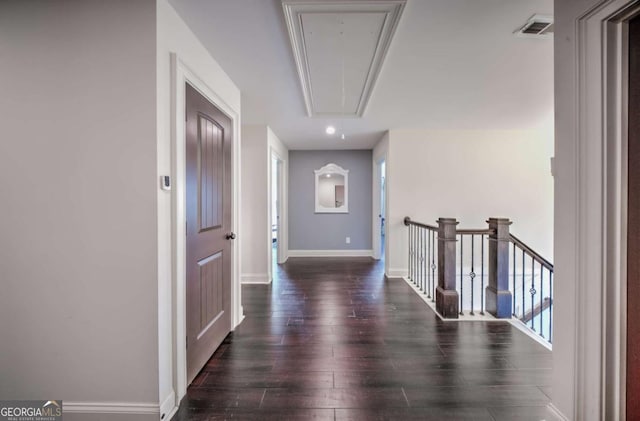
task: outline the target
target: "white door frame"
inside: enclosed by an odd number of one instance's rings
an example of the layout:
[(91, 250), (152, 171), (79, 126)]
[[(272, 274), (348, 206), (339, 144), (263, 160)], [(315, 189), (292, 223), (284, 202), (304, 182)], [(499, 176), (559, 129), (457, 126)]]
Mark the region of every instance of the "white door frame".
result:
[[(281, 213), (280, 205), (281, 201), (280, 181), (281, 179), (281, 169), (282, 162), (275, 153), (272, 152), (270, 156), (269, 177), (269, 186), (270, 190), (269, 195), (269, 214), (268, 216), (271, 229), (273, 221), (272, 206), (274, 198), (273, 185), (274, 187), (274, 170), (273, 166), (275, 163), (275, 178), (276, 176), (275, 184), (277, 189), (276, 192), (276, 212), (279, 217)], [(277, 224), (277, 228), (276, 239), (277, 237), (276, 259), (279, 264), (280, 259), (281, 239), (281, 227), (280, 220), (278, 217)], [(271, 242), (269, 263), (270, 267), (269, 274), (269, 279), (273, 280), (273, 251), (272, 242)], [(272, 238), (270, 235), (270, 241)]]
[(273, 281), (273, 270), (272, 263), (273, 259), (272, 234), (271, 230), (272, 220), (272, 215), (271, 206), (273, 198), (272, 185), (273, 169), (272, 167), (274, 158), (277, 162), (277, 204), (279, 217), (277, 239), (278, 237), (277, 258), (278, 265), (286, 261), (286, 242), (284, 238), (287, 232), (287, 223), (283, 208), (284, 200), (284, 192), (285, 186), (283, 173), (284, 167), (284, 160), (274, 148), (270, 146), (269, 150), (268, 179), (268, 210), (267, 214), (268, 220), (268, 237), (269, 241), (268, 258), (268, 272), (269, 280)]
[[(374, 158), (373, 179), (373, 201), (372, 224), (372, 243), (373, 253), (372, 255), (374, 259), (379, 260), (382, 258), (381, 253), (381, 244), (382, 240), (380, 222), (380, 217), (382, 209), (382, 200), (386, 201), (386, 188), (385, 191), (385, 195), (384, 199), (382, 198), (381, 185), (380, 181), (381, 179), (381, 166), (383, 162), (386, 162), (386, 156), (381, 156), (383, 157)], [(385, 224), (385, 232), (387, 228)], [(385, 234), (385, 242), (387, 237)]]
[[(185, 82), (190, 84), (232, 120), (233, 129), (232, 144), (232, 163), (233, 167), (231, 187), (232, 195), (232, 231), (238, 235), (238, 240), (234, 241), (232, 246), (231, 293), (231, 320), (233, 329), (242, 321), (243, 315), (241, 303), (241, 292), (239, 274), (239, 244), (242, 234), (239, 229), (240, 143), (240, 114), (230, 106), (190, 69), (176, 54), (171, 53), (172, 90), (172, 166), (173, 190), (172, 201), (172, 254), (173, 258), (172, 289), (172, 333), (173, 337), (172, 362), (173, 387), (176, 394), (176, 407), (186, 394), (187, 387), (186, 332), (186, 215), (185, 211), (186, 205), (186, 180), (185, 171), (186, 165), (185, 142)], [(159, 311), (170, 311), (159, 307)]]
[(575, 284), (574, 405), (574, 418), (582, 420), (611, 419), (625, 419), (626, 355), (626, 285), (627, 107), (627, 20), (631, 13), (639, 11), (637, 1), (621, 0), (604, 0), (577, 19), (576, 58), (577, 77), (576, 100), (577, 105), (575, 154), (577, 172), (572, 180), (575, 188), (574, 207), (578, 210), (574, 228), (576, 252)]

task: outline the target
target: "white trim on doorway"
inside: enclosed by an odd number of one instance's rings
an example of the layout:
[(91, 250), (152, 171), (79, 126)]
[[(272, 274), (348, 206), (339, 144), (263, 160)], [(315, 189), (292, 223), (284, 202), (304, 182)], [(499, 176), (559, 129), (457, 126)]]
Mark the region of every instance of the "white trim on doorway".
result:
[[(386, 211), (386, 188), (384, 189), (384, 198), (381, 186), (382, 177), (387, 175), (383, 173), (383, 166), (386, 166), (386, 156), (382, 156), (380, 157), (374, 157), (373, 168), (373, 202), (372, 223), (372, 236), (373, 258), (379, 261), (382, 257), (382, 243), (383, 239), (381, 227), (382, 219), (385, 215)], [(385, 223), (384, 230), (385, 228), (385, 239), (387, 238), (386, 233), (387, 227)]]
[[(239, 221), (240, 151), (240, 114), (230, 106), (190, 69), (176, 54), (171, 53), (172, 129), (172, 150), (171, 154), (172, 176), (174, 181), (172, 203), (172, 247), (173, 263), (172, 286), (172, 309), (159, 308), (159, 311), (172, 311), (173, 350), (172, 354), (173, 376), (173, 385), (176, 396), (176, 407), (186, 394), (187, 386), (186, 355), (186, 285), (185, 198), (185, 127), (184, 123), (185, 103), (185, 83), (187, 82), (203, 95), (232, 120), (233, 128), (232, 151), (232, 231), (242, 235), (239, 229)], [(239, 242), (234, 240), (232, 251), (232, 298), (231, 306), (232, 330), (243, 320), (243, 311), (241, 303)]]
[[(380, 140), (373, 150), (372, 163), (372, 243), (373, 253), (372, 255), (374, 259), (381, 259), (381, 243), (382, 239), (380, 227), (380, 216), (383, 205), (380, 201), (384, 199), (385, 227), (385, 233), (384, 240), (386, 243), (384, 249), (385, 254), (384, 258), (385, 274), (389, 277), (398, 277), (398, 271), (389, 267), (389, 249), (388, 245), (389, 233), (389, 187), (388, 179), (389, 181), (388, 138), (388, 131)], [(380, 182), (381, 163), (384, 163), (385, 169), (385, 190), (384, 198), (381, 199)], [(406, 269), (403, 274), (406, 275)]]
[(279, 218), (278, 223), (277, 241), (278, 243), (276, 248), (277, 252), (276, 260), (278, 264), (284, 263), (288, 256), (286, 239), (288, 230), (288, 222), (287, 213), (285, 207), (287, 203), (286, 196), (287, 183), (285, 181), (285, 168), (287, 160), (274, 147), (270, 145), (268, 150), (269, 154), (268, 173), (268, 204), (267, 221), (268, 230), (267, 234), (268, 254), (268, 278), (271, 283), (273, 276), (273, 258), (272, 235), (272, 207), (273, 193), (272, 189), (273, 183), (273, 162), (277, 161), (277, 202)]
[[(573, 309), (575, 323), (572, 355), (558, 354), (553, 360), (574, 360), (573, 393), (574, 419), (625, 419), (626, 351), (626, 187), (627, 174), (626, 135), (627, 127), (626, 22), (631, 15), (640, 11), (637, 0), (603, 0), (577, 19), (575, 50), (577, 75), (575, 91), (576, 113), (573, 121), (564, 121), (565, 125), (575, 124), (574, 137), (575, 172), (570, 179), (575, 195), (566, 199), (577, 211), (573, 226), (565, 228), (565, 232), (573, 232), (574, 257), (563, 262), (568, 266), (573, 259), (576, 282), (574, 289), (575, 303)], [(559, 267), (563, 265), (562, 259), (556, 259)], [(558, 350), (554, 343), (554, 354)]]
[(609, 19), (604, 36), (607, 40), (606, 53), (606, 93), (604, 98), (606, 102), (604, 151), (606, 171), (604, 175), (605, 213), (605, 249), (603, 258), (605, 263), (603, 288), (608, 292), (604, 298), (603, 349), (603, 391), (604, 419), (624, 419), (626, 412), (626, 355), (627, 273), (627, 229), (628, 131), (628, 20), (640, 12), (640, 7), (637, 3), (633, 6), (626, 7), (613, 19)]

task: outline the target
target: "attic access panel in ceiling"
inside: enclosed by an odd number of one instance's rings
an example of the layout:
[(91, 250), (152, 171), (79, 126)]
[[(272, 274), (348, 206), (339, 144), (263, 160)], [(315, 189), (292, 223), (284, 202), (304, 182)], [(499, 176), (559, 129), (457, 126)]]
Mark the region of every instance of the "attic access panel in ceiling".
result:
[(328, 117), (332, 116), (361, 117), (367, 105), (405, 4), (406, 0), (381, 0), (320, 1), (284, 0), (282, 2), (294, 56), (300, 80), (307, 112), (310, 117)]

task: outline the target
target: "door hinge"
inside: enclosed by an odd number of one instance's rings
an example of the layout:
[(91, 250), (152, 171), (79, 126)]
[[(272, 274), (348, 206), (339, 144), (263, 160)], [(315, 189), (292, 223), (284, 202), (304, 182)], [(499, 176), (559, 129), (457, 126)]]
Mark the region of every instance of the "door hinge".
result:
[(187, 350), (188, 348), (188, 334), (185, 339), (186, 347)]

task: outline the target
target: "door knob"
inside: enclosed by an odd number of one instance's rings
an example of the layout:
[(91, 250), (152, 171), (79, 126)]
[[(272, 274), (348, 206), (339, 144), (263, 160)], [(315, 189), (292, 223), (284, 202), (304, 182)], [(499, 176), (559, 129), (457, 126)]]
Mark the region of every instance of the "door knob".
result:
[(231, 233), (226, 234), (226, 236), (225, 236), (227, 240), (234, 240), (236, 237), (235, 233), (231, 232)]

